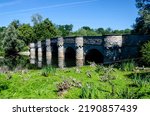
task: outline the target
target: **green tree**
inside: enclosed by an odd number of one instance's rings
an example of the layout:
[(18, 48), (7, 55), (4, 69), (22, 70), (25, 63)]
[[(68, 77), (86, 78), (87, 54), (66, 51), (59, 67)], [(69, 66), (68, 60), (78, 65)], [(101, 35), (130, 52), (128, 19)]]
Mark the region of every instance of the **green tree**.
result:
[(32, 21), (34, 25), (36, 25), (42, 22), (43, 21), (43, 17), (39, 14), (35, 14), (31, 17), (31, 21)]
[(71, 24), (68, 25), (68, 24), (64, 25), (58, 25), (57, 28), (61, 33), (61, 36), (65, 37), (71, 35), (72, 29), (73, 29), (73, 25)]
[(73, 35), (78, 36), (96, 36), (100, 35), (96, 32), (97, 31), (87, 26), (83, 26), (83, 27), (79, 29), (75, 32), (74, 31)]
[(23, 40), (27, 46), (30, 42), (34, 42), (35, 40), (34, 39), (34, 35), (33, 28), (28, 24), (25, 24), (21, 25), (18, 29), (17, 28), (18, 32), (19, 39)]
[(131, 29), (125, 29), (123, 33), (124, 34), (131, 34)]
[(18, 39), (18, 34), (16, 29), (11, 23), (7, 28), (4, 33), (3, 46), (3, 47), (5, 54), (9, 55), (12, 54), (16, 54), (23, 48), (24, 44), (24, 42), (23, 41)]
[(4, 51), (3, 50), (2, 43), (4, 36), (4, 30), (7, 28), (5, 27), (0, 27), (0, 52)]
[(105, 30), (105, 34), (108, 35), (112, 34), (112, 30), (113, 31), (110, 27), (106, 29)]
[(98, 28), (97, 30), (96, 28), (96, 33), (100, 35), (105, 35), (105, 32), (104, 28)]
[(138, 11), (139, 17), (136, 18), (136, 22), (133, 26), (134, 30), (133, 29), (132, 33), (141, 34), (150, 34), (150, 0), (136, 0), (136, 7), (138, 8), (139, 12)]
[(52, 22), (47, 18), (48, 19), (46, 19), (40, 23), (37, 24), (33, 26), (34, 38), (36, 38), (37, 41), (42, 40), (44, 40), (48, 38), (52, 38), (57, 36), (57, 30)]
[(143, 60), (145, 64), (150, 64), (150, 41), (146, 43), (142, 46), (141, 51), (142, 57), (142, 61)]
[(78, 29), (75, 33), (74, 31), (74, 36), (87, 36), (87, 31), (86, 30), (81, 28), (82, 29)]
[(15, 29), (19, 28), (21, 25), (19, 20), (15, 20), (11, 22), (10, 25), (13, 25)]
[(82, 29), (84, 29), (88, 31), (93, 31), (93, 29), (92, 29), (88, 26), (83, 26)]

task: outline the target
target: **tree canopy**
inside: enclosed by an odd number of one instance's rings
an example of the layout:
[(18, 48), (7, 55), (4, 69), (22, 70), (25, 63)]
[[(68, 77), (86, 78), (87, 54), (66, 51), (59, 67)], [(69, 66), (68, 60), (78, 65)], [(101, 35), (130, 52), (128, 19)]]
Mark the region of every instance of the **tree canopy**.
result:
[(138, 10), (139, 17), (136, 18), (136, 22), (133, 26), (134, 30), (133, 31), (134, 34), (150, 34), (150, 0), (136, 0), (136, 7), (137, 7), (139, 11)]
[(25, 47), (29, 45), (29, 43), (34, 42), (40, 41), (44, 40), (48, 38), (58, 37), (75, 36), (94, 36), (111, 35), (115, 35), (130, 34), (131, 29), (119, 30), (114, 30), (110, 28), (107, 28), (105, 29), (101, 27), (95, 29), (88, 26), (84, 26), (75, 31), (73, 31), (73, 24), (57, 25), (51, 22), (48, 18), (44, 19), (43, 18), (41, 15), (37, 14), (36, 14), (31, 17), (31, 21), (33, 22), (33, 25), (23, 23), (22, 25), (19, 20), (16, 20), (12, 21), (8, 27), (0, 27), (0, 51), (4, 51), (7, 53), (16, 53), (20, 51), (22, 47)]
[(20, 51), (23, 47), (24, 46), (24, 42), (18, 38), (18, 35), (17, 30), (14, 26), (13, 24), (10, 24), (4, 32), (4, 36), (2, 44), (3, 46), (3, 48), (6, 54), (15, 54)]

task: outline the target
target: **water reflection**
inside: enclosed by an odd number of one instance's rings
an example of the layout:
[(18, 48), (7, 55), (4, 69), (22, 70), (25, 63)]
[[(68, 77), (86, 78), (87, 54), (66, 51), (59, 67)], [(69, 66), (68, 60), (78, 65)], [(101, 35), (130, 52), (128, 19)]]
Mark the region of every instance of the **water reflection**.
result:
[(31, 69), (36, 68), (36, 65), (34, 65), (30, 64), (30, 60), (28, 56), (22, 56), (18, 55), (16, 56), (6, 56), (0, 59), (0, 72), (5, 72), (9, 70), (9, 71), (13, 71), (25, 69), (28, 68), (26, 69)]
[(59, 64), (64, 65), (67, 67), (69, 67), (75, 65), (75, 60), (76, 59), (72, 60), (72, 56), (73, 56), (75, 55), (71, 55), (71, 58), (69, 57), (70, 55), (68, 57), (64, 57), (68, 60), (65, 61), (60, 59), (58, 60), (57, 53), (56, 55), (54, 54), (52, 58), (51, 57), (49, 61), (46, 57), (46, 55), (43, 55), (42, 60), (41, 62), (41, 59), (37, 58), (38, 57), (33, 58), (29, 56), (23, 56), (19, 55), (11, 56), (0, 57), (0, 73), (6, 72), (9, 71), (15, 71), (27, 69), (38, 69), (43, 67), (47, 65), (52, 65), (54, 67), (58, 67), (58, 63), (59, 61)]

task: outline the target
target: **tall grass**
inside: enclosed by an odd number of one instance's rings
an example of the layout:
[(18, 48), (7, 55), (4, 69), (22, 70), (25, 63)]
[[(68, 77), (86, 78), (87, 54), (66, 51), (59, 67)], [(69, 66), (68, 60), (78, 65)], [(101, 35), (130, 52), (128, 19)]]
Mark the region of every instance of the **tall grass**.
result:
[(47, 66), (43, 68), (42, 71), (42, 76), (48, 77), (50, 75), (54, 75), (56, 72), (56, 68), (55, 68), (51, 66)]
[(136, 65), (135, 61), (134, 60), (130, 60), (122, 63), (121, 64), (120, 66), (121, 70), (126, 71), (133, 71), (135, 69)]
[(147, 74), (143, 73), (135, 73), (131, 75), (130, 78), (131, 78), (133, 83), (131, 84), (136, 86), (138, 87), (141, 87), (146, 86), (150, 84), (150, 74), (146, 73)]
[(85, 99), (96, 99), (101, 98), (99, 97), (100, 95), (98, 88), (95, 86), (94, 87), (94, 83), (87, 83), (86, 85), (81, 88), (81, 91), (80, 98)]
[(99, 74), (100, 80), (100, 81), (104, 82), (112, 80), (113, 80), (116, 78), (111, 74), (116, 71), (114, 69), (113, 66), (114, 65), (108, 65), (110, 66), (106, 67), (102, 65), (98, 65), (97, 64), (96, 69), (95, 71)]

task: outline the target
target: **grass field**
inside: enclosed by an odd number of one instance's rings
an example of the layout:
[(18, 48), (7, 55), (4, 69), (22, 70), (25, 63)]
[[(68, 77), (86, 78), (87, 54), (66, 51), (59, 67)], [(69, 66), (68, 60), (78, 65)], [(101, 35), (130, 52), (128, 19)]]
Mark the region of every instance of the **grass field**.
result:
[(111, 66), (107, 66), (107, 67), (96, 65), (98, 66), (86, 66), (79, 68), (73, 68), (57, 69), (50, 67), (46, 67), (40, 70), (39, 69), (33, 70), (22, 70), (15, 72), (0, 73), (0, 98), (4, 99), (7, 98), (12, 99), (10, 98), (17, 99), (15, 98), (23, 99), (21, 98), (26, 99), (30, 98), (37, 99), (73, 99), (113, 99), (111, 98), (120, 99), (135, 99), (150, 98), (150, 72), (142, 70), (143, 71), (136, 70), (132, 71), (124, 71), (120, 69), (114, 68)]

